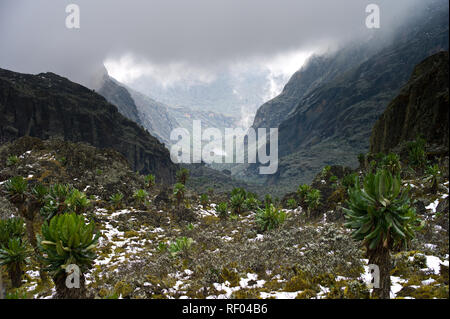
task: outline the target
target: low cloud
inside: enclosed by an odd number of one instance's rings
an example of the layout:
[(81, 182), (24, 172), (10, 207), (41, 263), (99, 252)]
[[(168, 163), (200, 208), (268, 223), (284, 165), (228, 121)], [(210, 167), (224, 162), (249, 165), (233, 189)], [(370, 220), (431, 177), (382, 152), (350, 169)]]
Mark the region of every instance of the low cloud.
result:
[[(105, 61), (117, 61), (133, 55), (136, 65), (152, 67), (152, 72), (169, 74), (167, 81), (171, 80), (179, 70), (190, 69), (194, 74), (207, 69), (202, 80), (206, 80), (214, 68), (221, 65), (227, 65), (250, 59), (270, 59), (291, 52), (307, 52), (318, 47), (330, 46), (350, 40), (368, 36), (371, 32), (365, 26), (365, 6), (372, 2), (380, 5), (382, 17), (382, 32), (390, 32), (414, 10), (425, 1), (411, 0), (382, 0), (376, 1), (354, 0), (339, 1), (331, 0), (316, 1), (278, 0), (154, 0), (150, 1), (132, 0), (123, 1), (113, 0), (39, 0), (1, 0), (0, 5), (0, 67), (31, 73), (50, 71), (65, 75), (73, 80), (86, 83), (87, 77)], [(65, 8), (70, 3), (78, 4), (81, 11), (81, 27), (78, 31), (65, 28)]]

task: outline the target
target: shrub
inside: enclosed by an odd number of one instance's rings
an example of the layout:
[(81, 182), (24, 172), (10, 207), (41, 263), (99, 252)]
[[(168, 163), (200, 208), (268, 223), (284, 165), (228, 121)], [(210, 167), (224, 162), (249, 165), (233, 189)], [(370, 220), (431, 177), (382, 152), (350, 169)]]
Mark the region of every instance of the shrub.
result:
[(382, 164), (382, 168), (387, 170), (391, 172), (391, 174), (395, 175), (400, 173), (401, 169), (400, 157), (398, 155), (394, 153), (390, 153), (384, 157), (381, 163)]
[(20, 287), (22, 283), (23, 267), (28, 262), (28, 258), (30, 254), (30, 252), (26, 246), (26, 243), (22, 239), (17, 237), (9, 238), (8, 244), (0, 246), (0, 266), (6, 266), (12, 283), (12, 287), (16, 288)]
[(232, 197), (236, 195), (240, 195), (245, 198), (247, 198), (247, 191), (246, 193), (245, 189), (241, 188), (234, 188), (231, 192), (230, 197)]
[(426, 163), (426, 157), (425, 148), (426, 142), (424, 138), (418, 137), (416, 140), (408, 143), (407, 146), (409, 153), (408, 153), (410, 165), (418, 167), (423, 167)]
[(139, 189), (134, 192), (133, 197), (135, 199), (135, 203), (138, 205), (144, 205), (146, 202), (148, 195), (147, 191), (146, 191), (142, 189)]
[(0, 220), (0, 265), (6, 265), (13, 287), (20, 287), (23, 270), (22, 272), (23, 267), (28, 261), (29, 252), (25, 243), (21, 240), (25, 234), (25, 228), (24, 221), (20, 218), (12, 218), (4, 220)]
[(441, 173), (438, 165), (436, 164), (431, 166), (431, 165), (427, 167), (426, 172), (427, 175), (429, 175), (426, 179), (426, 180), (431, 182), (431, 187), (430, 189), (433, 194), (436, 194), (438, 191), (438, 185)]
[(298, 207), (297, 203), (295, 199), (291, 198), (292, 199), (288, 199), (287, 202), (287, 207), (291, 209), (296, 209)]
[(19, 158), (17, 156), (13, 155), (12, 155), (8, 157), (6, 161), (6, 165), (9, 166), (14, 166), (19, 163)]
[(111, 195), (109, 200), (114, 209), (120, 209), (121, 207), (124, 196), (121, 192), (114, 193), (116, 194)]
[(324, 179), (326, 179), (328, 176), (331, 170), (331, 166), (328, 165), (324, 167), (321, 172), (321, 177)]
[[(41, 253), (41, 259), (46, 266), (45, 270), (50, 272), (55, 283), (57, 294), (57, 298), (84, 298), (86, 293), (84, 278), (83, 274), (91, 268), (93, 261), (96, 257), (95, 251), (100, 233), (94, 234), (95, 226), (93, 222), (86, 224), (83, 216), (72, 213), (66, 213), (56, 216), (42, 225), (42, 235), (38, 235), (38, 246)], [(66, 287), (66, 278), (65, 274), (67, 265), (76, 264), (80, 270), (80, 289), (70, 289)]]
[(153, 187), (155, 184), (155, 176), (152, 174), (146, 175), (144, 179), (146, 184), (149, 189)]
[(183, 201), (185, 194), (185, 185), (181, 183), (177, 183), (174, 185), (173, 194), (175, 196), (177, 203), (178, 206), (180, 206), (182, 201)]
[(299, 197), (301, 201), (304, 201), (306, 199), (306, 195), (311, 191), (312, 187), (306, 184), (303, 184), (299, 186), (297, 192)]
[(45, 198), (43, 205), (40, 211), (43, 216), (48, 220), (52, 218), (56, 215), (65, 212), (73, 212), (79, 214), (84, 213), (90, 204), (90, 200), (87, 198), (86, 194), (76, 189), (69, 185), (60, 184), (56, 184), (51, 186), (49, 191)]
[(21, 176), (15, 176), (5, 182), (5, 188), (8, 194), (10, 201), (16, 205), (20, 205), (24, 203), (26, 198), (26, 194), (28, 187), (28, 181)]
[(230, 202), (231, 209), (233, 214), (239, 214), (241, 213), (243, 209), (243, 205), (245, 200), (245, 198), (241, 193), (237, 193), (231, 197)]
[(90, 200), (86, 198), (86, 194), (76, 189), (72, 189), (68, 195), (65, 201), (66, 206), (69, 212), (73, 212), (77, 214), (80, 214), (85, 212), (87, 208), (90, 204)]
[(255, 197), (251, 196), (244, 200), (243, 207), (246, 211), (254, 211), (259, 208), (259, 202)]
[(352, 237), (356, 240), (362, 241), (365, 246), (370, 264), (378, 265), (380, 269), (380, 289), (374, 289), (375, 295), (381, 298), (389, 298), (391, 265), (390, 258), (390, 249), (399, 249), (407, 246), (409, 240), (414, 237), (414, 231), (418, 229), (419, 223), (415, 211), (410, 205), (410, 201), (407, 190), (402, 190), (400, 176), (393, 176), (388, 170), (380, 170), (375, 174), (369, 174), (365, 177), (362, 189), (358, 184), (349, 190), (348, 209), (344, 209), (348, 221), (345, 226), (352, 229)]
[(177, 182), (182, 184), (185, 185), (186, 185), (187, 181), (189, 178), (190, 173), (188, 169), (184, 168), (181, 168), (176, 174)]
[(216, 209), (218, 213), (218, 215), (221, 219), (225, 219), (227, 218), (229, 213), (228, 210), (228, 204), (226, 202), (223, 202), (219, 203)]
[(267, 205), (265, 209), (259, 210), (256, 215), (256, 222), (258, 226), (261, 231), (271, 230), (277, 228), (285, 221), (286, 217), (286, 212), (277, 209), (272, 205)]
[(11, 218), (4, 220), (0, 220), (0, 247), (8, 244), (10, 238), (22, 238), (25, 234), (25, 225), (23, 219), (19, 218)]
[(201, 194), (200, 197), (200, 204), (204, 207), (206, 207), (209, 203), (209, 199), (207, 194)]
[(173, 257), (174, 257), (180, 253), (186, 253), (190, 248), (193, 242), (194, 242), (192, 238), (182, 237), (178, 238), (177, 238), (175, 242), (171, 243), (169, 247), (168, 246), (168, 250)]
[(321, 196), (321, 194), (319, 190), (315, 189), (311, 189), (306, 196), (305, 202), (306, 202), (308, 208), (308, 212), (309, 211), (317, 209), (320, 204)]
[(356, 173), (352, 173), (343, 177), (342, 181), (342, 185), (347, 189), (355, 185), (355, 182), (356, 184), (358, 178), (358, 174)]
[(37, 184), (32, 188), (31, 193), (32, 196), (34, 201), (36, 201), (41, 208), (45, 203), (46, 196), (49, 194), (49, 189), (41, 184)]

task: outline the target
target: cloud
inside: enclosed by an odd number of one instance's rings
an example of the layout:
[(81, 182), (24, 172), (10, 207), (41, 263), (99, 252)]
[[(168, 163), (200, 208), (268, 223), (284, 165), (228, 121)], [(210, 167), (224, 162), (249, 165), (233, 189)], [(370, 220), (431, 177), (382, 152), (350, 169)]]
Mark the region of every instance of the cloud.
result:
[[(307, 51), (320, 46), (328, 46), (360, 37), (367, 37), (371, 32), (365, 26), (365, 6), (373, 1), (381, 6), (382, 30), (389, 32), (408, 16), (413, 7), (425, 1), (413, 0), (348, 0), (344, 1), (328, 0), (317, 1), (283, 0), (126, 0), (70, 0), (0, 0), (0, 67), (31, 73), (51, 71), (67, 76), (74, 80), (86, 83), (87, 76), (106, 60), (117, 61), (131, 55), (139, 66), (155, 66), (155, 72), (176, 72), (188, 68), (193, 72), (205, 70), (247, 59), (265, 59), (289, 52)], [(71, 31), (65, 27), (65, 7), (70, 3), (78, 4), (81, 11), (81, 29)]]

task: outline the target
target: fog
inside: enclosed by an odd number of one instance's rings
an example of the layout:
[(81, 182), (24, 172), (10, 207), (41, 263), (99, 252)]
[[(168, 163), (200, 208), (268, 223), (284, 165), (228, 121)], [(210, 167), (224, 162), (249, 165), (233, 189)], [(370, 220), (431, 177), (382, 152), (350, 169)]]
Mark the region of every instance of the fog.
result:
[[(116, 0), (75, 0), (69, 1), (57, 0), (0, 0), (0, 67), (20, 72), (35, 73), (51, 71), (68, 77), (72, 80), (87, 84), (90, 76), (106, 61), (112, 64), (126, 57), (133, 62), (126, 70), (134, 68), (134, 72), (144, 72), (142, 68), (147, 65), (147, 72), (159, 72), (166, 82), (190, 72), (196, 77), (207, 78), (222, 68), (239, 65), (253, 61), (290, 72), (299, 65), (284, 57), (327, 48), (350, 41), (369, 37), (375, 32), (365, 27), (367, 3), (377, 3), (381, 10), (381, 30), (387, 36), (414, 12), (418, 12), (425, 1), (413, 0), (384, 0), (376, 1), (352, 0), (340, 1), (332, 0), (312, 1), (288, 0), (174, 0), (147, 1), (135, 0), (120, 1)], [(80, 29), (68, 29), (65, 25), (67, 14), (64, 9), (70, 2), (80, 6)]]

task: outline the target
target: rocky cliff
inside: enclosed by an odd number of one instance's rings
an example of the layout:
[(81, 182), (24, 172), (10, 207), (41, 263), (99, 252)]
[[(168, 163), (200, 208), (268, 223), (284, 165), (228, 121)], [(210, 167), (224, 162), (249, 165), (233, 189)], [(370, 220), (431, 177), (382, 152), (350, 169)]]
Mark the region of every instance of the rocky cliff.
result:
[[(268, 118), (254, 120), (257, 125), (269, 124), (279, 128), (279, 169), (277, 174), (267, 177), (266, 182), (291, 188), (300, 183), (310, 182), (317, 172), (326, 165), (340, 165), (356, 167), (358, 154), (368, 151), (373, 126), (390, 102), (407, 82), (415, 66), (429, 56), (443, 50), (448, 50), (448, 3), (440, 1), (439, 6), (429, 7), (419, 20), (410, 22), (381, 47), (371, 46), (367, 52), (359, 46), (348, 48), (322, 60), (323, 66), (317, 65), (317, 59), (312, 60), (313, 64), (297, 73), (286, 87), (284, 93), (291, 95), (291, 102), (300, 99), (294, 107), (284, 104), (282, 112), (276, 110), (277, 105), (259, 112)], [(255, 176), (255, 168), (251, 166), (247, 171), (247, 176)], [(343, 71), (329, 73), (330, 69)], [(321, 74), (328, 78), (322, 80)], [(292, 88), (297, 87), (297, 91)]]
[(33, 75), (22, 74), (0, 69), (0, 144), (27, 135), (45, 139), (52, 137), (59, 137), (72, 142), (86, 142), (94, 146), (102, 148), (112, 148), (124, 155), (133, 169), (142, 173), (154, 173), (160, 181), (169, 182), (174, 180), (175, 165), (171, 162), (168, 150), (160, 142), (141, 127), (118, 112), (117, 108), (93, 91), (52, 73)]
[(449, 53), (446, 51), (434, 55), (426, 59), (421, 63), (416, 66), (409, 81), (404, 87), (396, 98), (392, 101), (376, 123), (373, 129), (370, 141), (370, 151), (373, 153), (383, 152), (385, 153), (392, 149), (402, 142), (412, 140), (421, 134), (428, 142), (448, 146), (449, 142)]
[(116, 106), (121, 114), (133, 121), (139, 124), (142, 124), (137, 107), (133, 99), (127, 89), (119, 84), (119, 83), (105, 73), (104, 77), (103, 84), (97, 92), (107, 99), (107, 101)]

